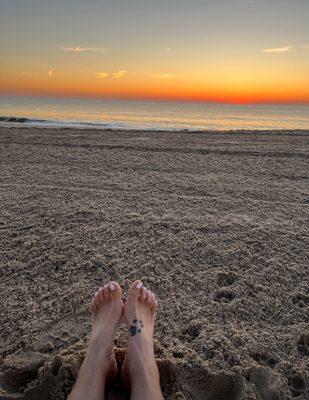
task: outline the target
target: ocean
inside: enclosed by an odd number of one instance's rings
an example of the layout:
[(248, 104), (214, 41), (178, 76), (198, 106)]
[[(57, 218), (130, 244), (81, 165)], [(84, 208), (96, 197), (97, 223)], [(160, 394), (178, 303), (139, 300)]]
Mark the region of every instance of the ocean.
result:
[(309, 129), (309, 105), (234, 105), (210, 103), (158, 102), (144, 101), (76, 99), (25, 97), (0, 96), (0, 126), (17, 126), (64, 127), (87, 128), (114, 129), (172, 130), (238, 130), (242, 129), (251, 130), (298, 129)]

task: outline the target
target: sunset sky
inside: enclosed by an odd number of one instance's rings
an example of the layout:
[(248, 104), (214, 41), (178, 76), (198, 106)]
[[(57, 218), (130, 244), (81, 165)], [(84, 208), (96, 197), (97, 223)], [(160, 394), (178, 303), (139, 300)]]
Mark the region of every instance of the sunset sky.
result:
[(109, 0), (0, 0), (0, 94), (43, 95), (114, 98), (187, 100), (194, 101), (215, 101), (243, 103), (268, 102), (309, 103), (309, 0)]

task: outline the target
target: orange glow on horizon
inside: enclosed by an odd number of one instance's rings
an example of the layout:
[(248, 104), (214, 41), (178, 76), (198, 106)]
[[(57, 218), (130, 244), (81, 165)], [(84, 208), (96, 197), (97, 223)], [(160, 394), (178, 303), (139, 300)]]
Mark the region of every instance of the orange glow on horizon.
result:
[(7, 71), (3, 74), (0, 73), (0, 93), (6, 94), (30, 96), (45, 96), (99, 98), (143, 100), (203, 102), (213, 102), (239, 104), (260, 104), (265, 103), (292, 104), (309, 103), (309, 78), (302, 74), (286, 79), (289, 69), (276, 74), (275, 70), (262, 71), (250, 69), (242, 69), (232, 66), (227, 70), (218, 70), (214, 69), (194, 71), (189, 75), (163, 73), (155, 75), (138, 73), (132, 73), (125, 71), (90, 73), (75, 71), (75, 74), (69, 74), (68, 71), (60, 72), (56, 69), (49, 69), (43, 72), (15, 74)]
[(133, 100), (140, 100), (194, 102), (207, 102), (239, 104), (309, 104), (309, 92), (298, 91), (292, 90), (284, 92), (271, 90), (261, 90), (257, 92), (251, 92), (250, 90), (228, 91), (203, 90), (195, 89), (187, 90), (184, 88), (166, 91), (153, 89), (146, 90), (143, 88), (138, 88), (122, 90), (90, 90), (86, 88), (82, 88), (68, 87), (64, 88), (60, 87), (46, 88), (38, 87), (34, 88), (26, 86), (17, 86), (8, 88), (2, 87), (1, 93), (6, 95), (29, 96), (40, 96), (70, 98), (116, 99)]

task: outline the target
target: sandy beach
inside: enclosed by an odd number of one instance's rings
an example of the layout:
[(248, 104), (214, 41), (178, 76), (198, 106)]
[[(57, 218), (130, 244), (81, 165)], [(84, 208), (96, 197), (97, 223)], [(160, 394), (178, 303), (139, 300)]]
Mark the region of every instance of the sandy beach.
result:
[[(117, 131), (33, 128), (0, 128), (0, 284), (2, 303), (0, 310), (0, 399), (65, 399), (73, 384), (85, 350), (91, 324), (89, 307), (92, 295), (102, 283), (115, 279), (123, 286), (124, 298), (131, 282), (139, 278), (157, 294), (159, 305), (155, 334), (155, 349), (165, 398), (171, 400), (223, 400), (292, 399), (305, 400), (309, 398), (309, 199), (308, 171), (309, 149), (309, 131), (239, 132), (181, 132)], [(121, 366), (126, 348), (126, 329), (121, 325), (115, 342), (117, 361)], [(118, 384), (108, 391), (108, 399), (128, 399), (128, 392)]]

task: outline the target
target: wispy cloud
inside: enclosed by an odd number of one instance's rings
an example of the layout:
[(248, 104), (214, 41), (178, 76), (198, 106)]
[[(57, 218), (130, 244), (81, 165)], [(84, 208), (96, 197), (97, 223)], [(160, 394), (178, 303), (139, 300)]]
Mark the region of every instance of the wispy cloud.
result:
[(95, 73), (95, 75), (98, 79), (102, 79), (107, 78), (109, 74), (105, 72), (99, 72)]
[(117, 79), (122, 78), (127, 74), (127, 71), (125, 70), (119, 70), (121, 71), (117, 71), (113, 73), (112, 72), (112, 77)]
[(285, 53), (290, 51), (291, 50), (291, 46), (286, 46), (284, 47), (274, 48), (264, 49), (263, 52), (266, 53)]
[(49, 70), (48, 72), (48, 76), (51, 78), (52, 77), (54, 77), (55, 73), (53, 70)]
[(16, 75), (21, 76), (36, 76), (40, 74), (38, 72), (24, 71), (22, 72), (16, 72)]
[(163, 74), (158, 74), (151, 76), (155, 79), (177, 79), (182, 78), (180, 77), (182, 76), (171, 73), (161, 73)]
[(97, 47), (79, 47), (81, 46), (73, 47), (68, 47), (64, 46), (59, 48), (62, 50), (68, 52), (82, 53), (83, 52), (107, 52), (108, 50), (109, 49)]

